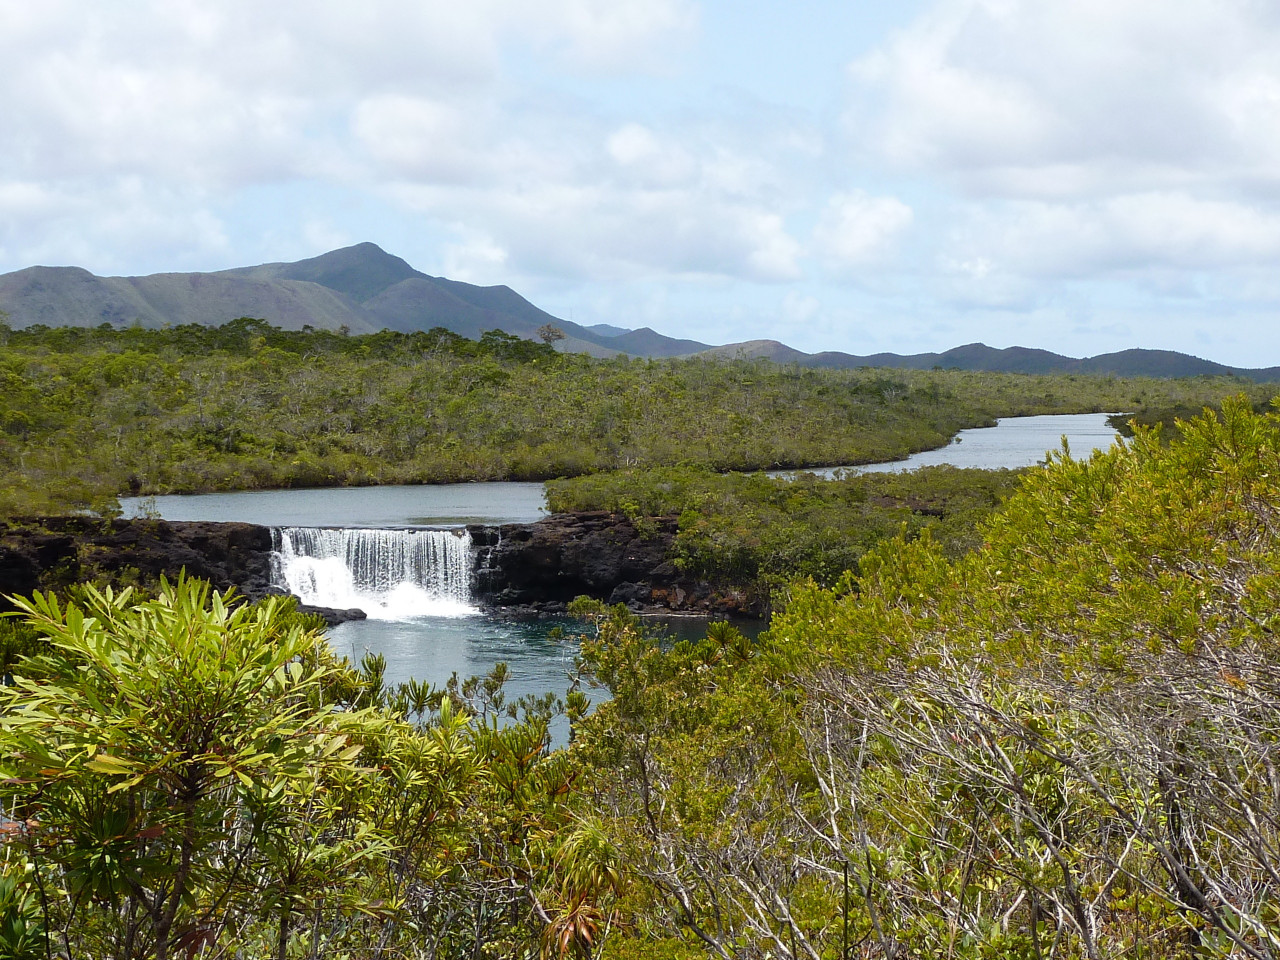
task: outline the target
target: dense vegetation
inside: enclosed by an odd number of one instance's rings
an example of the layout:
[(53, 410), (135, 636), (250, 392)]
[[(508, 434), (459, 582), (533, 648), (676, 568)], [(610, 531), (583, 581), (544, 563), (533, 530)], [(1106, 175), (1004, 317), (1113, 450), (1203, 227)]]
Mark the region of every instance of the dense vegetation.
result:
[[(442, 332), (351, 337), (241, 320), (217, 329), (0, 331), (0, 514), (74, 508), (111, 512), (118, 492), (577, 475), (551, 485), (552, 506), (680, 517), (676, 559), (693, 574), (779, 592), (786, 603), (757, 641), (719, 623), (697, 644), (656, 638), (624, 610), (585, 603), (580, 675), (612, 696), (589, 714), (584, 695), (505, 705), (501, 672), (440, 690), (384, 687), (377, 659), (355, 667), (332, 658), (318, 624), (280, 599), (240, 606), (188, 580), (148, 593), (85, 586), (19, 601), (23, 614), (0, 625), (0, 955), (18, 958), (381, 957), (837, 958), (1280, 957), (1280, 648), (1280, 417), (1260, 412), (1264, 386), (1162, 436), (1140, 428), (1128, 447), (1019, 474), (945, 469), (824, 482), (715, 471), (887, 458), (941, 443), (956, 430), (1004, 414), (1112, 409), (1171, 410), (1217, 398), (1238, 384), (897, 371), (812, 371), (753, 362), (587, 360), (494, 332), (476, 343)], [(574, 721), (571, 745), (550, 751), (546, 722), (559, 709)]]
[(217, 328), (186, 326), (165, 330), (0, 327), (0, 515), (90, 509), (111, 513), (117, 494), (484, 479), (541, 479), (636, 466), (700, 464), (716, 470), (852, 463), (889, 459), (945, 443), (957, 430), (1005, 415), (1110, 410), (1202, 402), (1241, 388), (1230, 381), (1170, 381), (978, 374), (954, 371), (810, 370), (758, 361), (600, 361), (494, 331), (475, 342), (445, 331), (347, 336), (325, 331), (286, 332), (245, 318)]
[(84, 590), (67, 605), (37, 596), (7, 642), (21, 650), (13, 685), (0, 689), (0, 799), (5, 810), (0, 935), (10, 956), (543, 957), (681, 958), (856, 957), (1045, 958), (1280, 957), (1280, 661), (1275, 622), (1280, 598), (1280, 420), (1238, 400), (1188, 425), (1169, 446), (1141, 430), (1129, 446), (1028, 472), (1002, 510), (981, 527), (981, 547), (953, 558), (928, 536), (883, 542), (833, 588), (801, 583), (758, 641), (716, 624), (701, 642), (663, 643), (623, 610), (579, 605), (595, 622), (582, 646), (582, 675), (613, 694), (587, 716), (580, 693), (566, 698), (575, 736), (566, 750), (546, 752), (544, 708), (502, 730), (493, 725), (497, 680), (450, 692), (381, 689), (377, 662), (356, 671), (333, 661), (309, 624), (277, 601), (231, 610), (197, 584), (170, 586), (154, 601)]
[(849, 886), (848, 944), (862, 957), (1280, 957), (1280, 659), (1275, 622), (1280, 600), (1280, 422), (1233, 401), (1222, 414), (1182, 426), (1183, 439), (1167, 447), (1141, 431), (1129, 447), (1029, 472), (1021, 489), (985, 528), (983, 547), (953, 561), (927, 539), (885, 544), (835, 588), (799, 587), (757, 646), (719, 627), (701, 645), (657, 646), (623, 612), (602, 612), (598, 636), (583, 648), (592, 670), (615, 694), (580, 729), (574, 751), (590, 771), (590, 807), (616, 839), (632, 885), (620, 910), (634, 939), (615, 956), (782, 957), (839, 957), (846, 869)]
[(472, 702), (409, 685), (392, 692), (381, 687), (381, 662), (369, 659), (359, 672), (333, 659), (317, 626), (277, 599), (233, 609), (197, 581), (165, 585), (154, 599), (85, 587), (64, 605), (48, 594), (24, 602), (25, 623), (5, 630), (25, 651), (11, 686), (0, 686), (0, 848), (0, 956), (7, 958), (267, 957), (520, 956), (544, 942), (562, 955), (597, 936), (600, 903), (621, 883), (611, 847), (588, 813), (572, 809), (579, 772), (566, 752), (546, 753), (546, 710), (500, 730), (490, 712), (501, 696), (496, 684), (470, 685)]
[(1018, 484), (1019, 471), (963, 469), (942, 466), (901, 473), (850, 474), (837, 479), (822, 479), (805, 472), (786, 477), (739, 473), (717, 474), (705, 468), (681, 467), (611, 472), (548, 482), (548, 506), (551, 511), (601, 510), (627, 515), (643, 529), (649, 517), (678, 516), (673, 560), (684, 573), (718, 586), (745, 590), (754, 609), (767, 610), (777, 593), (781, 597), (789, 583), (802, 577), (830, 587), (848, 570), (857, 570), (860, 558), (877, 543), (900, 534), (912, 540), (927, 528), (935, 541), (956, 557), (976, 544), (976, 528)]

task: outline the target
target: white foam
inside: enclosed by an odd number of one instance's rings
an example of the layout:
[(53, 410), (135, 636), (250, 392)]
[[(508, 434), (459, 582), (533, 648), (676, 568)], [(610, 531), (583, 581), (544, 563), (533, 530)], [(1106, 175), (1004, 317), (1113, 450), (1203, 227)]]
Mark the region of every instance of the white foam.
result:
[(395, 621), (429, 617), (465, 617), (479, 613), (471, 598), (471, 540), (465, 531), (336, 529), (290, 527), (273, 530), (277, 550), (273, 558), (274, 581), (308, 604), (342, 609), (359, 608), (371, 619)]

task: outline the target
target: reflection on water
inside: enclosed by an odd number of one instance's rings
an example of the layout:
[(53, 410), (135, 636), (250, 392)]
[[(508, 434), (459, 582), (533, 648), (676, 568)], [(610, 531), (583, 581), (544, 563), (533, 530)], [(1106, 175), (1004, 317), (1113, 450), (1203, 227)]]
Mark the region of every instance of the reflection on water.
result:
[[(240, 521), (279, 527), (401, 528), (415, 526), (457, 527), (469, 523), (534, 522), (546, 514), (542, 483), (469, 483), (444, 485), (263, 491), (121, 500), (127, 517), (152, 508), (166, 520)], [(525, 694), (564, 693), (570, 682), (581, 623), (552, 618), (518, 620), (472, 615), (353, 621), (332, 629), (329, 639), (335, 651), (357, 662), (368, 652), (386, 656), (388, 684), (413, 677), (441, 687), (455, 672), (461, 678), (488, 673), (499, 660), (509, 664), (508, 703)], [(850, 468), (863, 471), (897, 471), (944, 463), (962, 467), (1011, 468), (1031, 466), (1043, 460), (1047, 451), (1059, 449), (1064, 434), (1074, 456), (1087, 456), (1093, 449), (1109, 447), (1116, 439), (1105, 414), (1003, 418), (997, 427), (963, 431), (951, 445), (897, 462)], [(684, 636), (701, 637), (705, 632), (705, 620), (678, 618), (665, 622), (669, 629)], [(309, 576), (341, 580), (348, 571), (328, 571), (317, 566)], [(562, 718), (553, 735), (563, 744), (568, 732)], [(829, 477), (846, 467), (813, 471)], [(405, 608), (416, 613), (425, 607), (416, 601)], [(743, 626), (759, 631), (760, 623)]]
[[(459, 680), (488, 673), (497, 662), (506, 662), (511, 676), (503, 690), (509, 705), (525, 694), (539, 696), (549, 692), (562, 696), (573, 681), (579, 636), (590, 628), (584, 621), (563, 617), (502, 618), (478, 614), (464, 618), (423, 617), (399, 622), (382, 620), (351, 621), (330, 629), (329, 638), (334, 651), (357, 665), (366, 654), (382, 654), (386, 660), (385, 680), (389, 686), (405, 682), (411, 677), (441, 687), (456, 673)], [(644, 618), (648, 625), (677, 639), (701, 639), (705, 634), (707, 620), (697, 617)], [(554, 742), (567, 742), (568, 722), (561, 716), (551, 725)], [(759, 621), (735, 622), (735, 626), (754, 637), (764, 626)], [(584, 683), (581, 688), (594, 703), (604, 694)]]
[[(1106, 423), (1110, 414), (1052, 415), (1000, 419), (996, 427), (978, 428), (961, 431), (949, 445), (933, 450), (921, 452), (899, 461), (850, 467), (823, 468), (807, 472), (829, 477), (841, 472), (898, 472), (945, 464), (962, 468), (1013, 469), (1033, 466), (1044, 461), (1047, 452), (1061, 450), (1064, 437), (1074, 458), (1087, 458), (1095, 450), (1106, 450), (1116, 441), (1116, 432)], [(775, 475), (791, 474), (798, 471), (774, 471)]]

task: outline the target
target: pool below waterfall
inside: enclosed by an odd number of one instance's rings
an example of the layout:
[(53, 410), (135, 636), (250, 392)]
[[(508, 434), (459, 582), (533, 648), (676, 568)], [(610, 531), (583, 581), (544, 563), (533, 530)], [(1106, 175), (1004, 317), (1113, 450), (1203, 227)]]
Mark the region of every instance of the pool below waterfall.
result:
[[(499, 661), (509, 664), (508, 703), (525, 694), (564, 693), (570, 682), (575, 654), (574, 623), (556, 618), (509, 618), (483, 613), (471, 594), (473, 555), (465, 524), (530, 523), (546, 515), (543, 485), (536, 483), (471, 483), (434, 486), (282, 490), (124, 500), (126, 515), (154, 510), (165, 520), (241, 521), (271, 526), (275, 540), (274, 575), (277, 583), (315, 606), (364, 609), (369, 618), (332, 627), (328, 636), (334, 651), (357, 662), (368, 652), (386, 657), (386, 680), (392, 684), (412, 677), (441, 686), (455, 673), (461, 678), (487, 672)], [(992, 468), (1031, 466), (1066, 439), (1074, 456), (1109, 446), (1116, 439), (1104, 413), (1003, 419), (996, 427), (963, 431), (950, 445), (893, 463), (815, 471), (829, 476), (842, 469), (900, 470), (941, 463)], [(672, 633), (700, 637), (705, 622), (683, 616), (663, 621)], [(568, 730), (562, 722), (552, 733), (562, 743)]]

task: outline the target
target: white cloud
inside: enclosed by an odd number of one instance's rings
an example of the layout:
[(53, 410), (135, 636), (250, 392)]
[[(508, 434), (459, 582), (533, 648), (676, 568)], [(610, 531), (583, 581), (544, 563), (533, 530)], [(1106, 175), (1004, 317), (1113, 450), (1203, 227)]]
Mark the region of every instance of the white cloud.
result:
[(472, 236), (460, 242), (450, 245), (446, 251), (444, 261), (444, 275), (452, 279), (484, 285), (504, 283), (508, 259), (507, 251), (487, 236)]
[(548, 0), (542, 4), (526, 5), (520, 0), (509, 0), (504, 6), (510, 11), (526, 10), (528, 28), (562, 46), (581, 67), (594, 70), (614, 71), (620, 67), (651, 66), (665, 58), (670, 44), (689, 41), (699, 26), (698, 6), (690, 0), (623, 0), (617, 3), (606, 0)]
[(465, 183), (483, 179), (489, 166), (488, 154), (489, 140), (485, 129), (487, 111), (483, 105), (472, 105), (470, 110), (462, 104), (402, 95), (370, 97), (358, 104), (353, 111), (352, 126), (357, 141), (374, 161), (398, 176), (444, 183)]
[(821, 309), (822, 304), (816, 297), (791, 290), (785, 295), (780, 305), (780, 311), (783, 319), (789, 326), (804, 323), (813, 319)]
[(605, 149), (624, 178), (643, 185), (656, 187), (673, 186), (690, 181), (698, 175), (698, 165), (692, 156), (681, 145), (663, 141), (648, 127), (635, 123), (627, 123), (609, 136)]
[[(128, 0), (106, 5), (54, 0), (36, 5), (19, 0), (0, 0), (0, 61), (0, 118), (7, 135), (1, 174), (38, 173), (41, 177), (123, 173), (234, 185), (308, 175), (331, 162), (314, 158), (318, 152), (342, 150), (349, 121), (362, 133), (386, 134), (394, 113), (409, 114), (398, 138), (421, 136), (425, 126), (450, 135), (462, 110), (470, 127), (475, 103), (495, 98), (504, 47), (536, 34), (550, 57), (563, 56), (615, 72), (689, 31), (691, 12), (685, 0), (555, 0), (534, 6), (515, 0), (479, 0), (465, 5), (435, 0), (370, 0), (357, 4), (327, 0), (286, 0), (266, 5), (239, 0), (211, 4), (188, 1)], [(423, 117), (427, 104), (434, 104), (443, 116)]]
[(1280, 256), (1280, 7), (1243, 0), (1188, 0), (1174, 4), (1145, 0), (1079, 0), (1064, 5), (1025, 0), (941, 0), (878, 50), (851, 65), (853, 99), (848, 121), (856, 156), (929, 185), (930, 219), (938, 225), (933, 291), (945, 304), (1020, 310), (1070, 297), (1068, 286), (1122, 284), (1131, 294), (1194, 299), (1211, 290), (1234, 297), (1244, 275)]
[[(706, 129), (685, 137), (634, 122), (605, 126), (578, 124), (515, 124), (487, 141), (460, 134), (452, 140), (459, 155), (452, 161), (456, 170), (471, 172), (470, 179), (447, 183), (406, 161), (386, 189), (393, 202), (448, 224), (470, 245), (477, 234), (503, 250), (505, 266), (515, 274), (613, 282), (663, 276), (732, 278), (771, 283), (798, 278), (803, 250), (785, 222), (789, 199), (779, 200), (781, 174), (769, 159), (743, 152), (738, 145)], [(409, 126), (397, 117), (386, 137), (368, 137), (387, 158), (409, 137), (392, 135)], [(403, 151), (405, 159), (430, 156), (434, 131)]]
[(22, 267), (35, 264), (88, 266), (100, 273), (139, 272), (136, 250), (154, 245), (165, 254), (152, 268), (177, 270), (211, 255), (224, 260), (230, 247), (225, 225), (197, 191), (160, 188), (136, 176), (105, 179), (88, 179), (35, 188), (28, 184), (0, 184), (0, 255)]
[[(54, 194), (113, 190), (112, 184), (134, 177), (160, 196), (186, 193), (224, 198), (306, 181), (373, 195), (466, 238), (447, 258), (475, 274), (501, 263), (527, 274), (545, 268), (566, 276), (618, 276), (670, 271), (776, 280), (797, 276), (800, 247), (787, 232), (773, 164), (708, 129), (686, 139), (655, 127), (598, 116), (577, 99), (514, 81), (510, 64), (538, 76), (643, 74), (666, 69), (665, 63), (699, 28), (694, 0), (479, 0), (461, 5), (440, 0), (284, 1), (264, 6), (240, 0), (210, 5), (187, 0), (126, 0), (108, 7), (58, 0), (40, 6), (0, 0), (0, 58), (0, 124), (13, 148), (0, 157), (0, 182), (33, 183)], [(141, 217), (158, 228), (152, 247), (172, 241), (159, 219)], [(60, 235), (49, 220), (34, 219), (51, 244)], [(295, 237), (335, 235), (305, 231), (300, 223), (285, 232)], [(145, 246), (145, 234), (130, 229), (129, 236)]]
[(609, 183), (574, 183), (562, 181), (519, 186), (489, 185), (483, 190), (460, 191), (403, 182), (393, 189), (397, 201), (453, 223), (472, 225), (499, 239), (514, 268), (536, 275), (615, 282), (659, 275), (736, 277), (771, 283), (799, 276), (800, 245), (790, 236), (780, 216), (694, 189), (619, 190)]
[(1034, 0), (944, 0), (877, 52), (851, 66), (858, 98), (854, 115), (865, 127), (864, 147), (894, 162), (953, 177), (980, 195), (1053, 196), (1062, 192), (1064, 176), (1078, 195), (1105, 193), (1115, 186), (1174, 187), (1251, 175), (1280, 180), (1280, 8), (1247, 0), (1187, 0), (1174, 4), (1150, 0), (1077, 0), (1071, 3), (1045, 3)]
[(1182, 193), (1146, 192), (1075, 204), (1016, 201), (972, 207), (947, 247), (956, 271), (978, 280), (1004, 272), (1044, 278), (1084, 279), (1112, 274), (1138, 275), (1172, 269), (1188, 273), (1262, 265), (1280, 259), (1280, 215), (1237, 202), (1199, 199)]
[(911, 226), (913, 215), (911, 208), (894, 197), (873, 197), (859, 191), (835, 194), (829, 199), (814, 231), (814, 244), (819, 256), (839, 270), (854, 269), (888, 261), (900, 236)]

